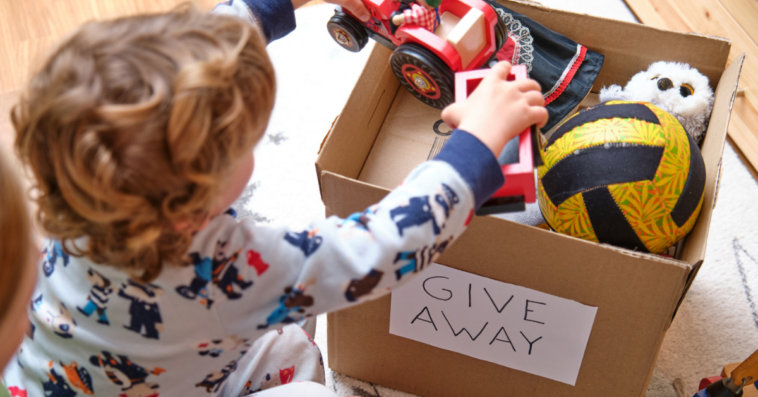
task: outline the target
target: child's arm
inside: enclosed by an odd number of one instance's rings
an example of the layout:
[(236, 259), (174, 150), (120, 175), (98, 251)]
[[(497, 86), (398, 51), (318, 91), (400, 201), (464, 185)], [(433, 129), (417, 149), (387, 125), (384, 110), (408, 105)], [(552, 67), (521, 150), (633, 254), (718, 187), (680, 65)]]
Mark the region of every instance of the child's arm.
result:
[[(215, 304), (220, 319), (230, 333), (247, 334), (252, 329), (267, 329), (298, 320), (306, 316), (337, 310), (385, 294), (430, 264), (464, 231), (477, 207), (489, 198), (503, 183), (502, 174), (494, 154), (500, 152), (507, 141), (531, 124), (544, 124), (546, 117), (538, 87), (518, 82), (504, 82), (510, 66), (505, 64), (496, 67), (480, 86), (492, 85), (500, 88), (495, 90), (482, 89), (482, 94), (471, 96), (470, 104), (446, 110), (446, 116), (458, 124), (481, 129), (471, 134), (457, 129), (435, 160), (424, 163), (411, 172), (403, 184), (377, 204), (344, 220), (334, 217), (315, 222), (304, 230), (275, 229), (254, 225), (252, 220), (235, 221), (230, 217), (218, 217), (196, 237), (193, 250), (219, 260), (233, 258), (224, 266), (233, 265), (234, 270), (218, 271), (216, 286), (229, 292), (227, 301)], [(496, 128), (468, 119), (482, 108), (488, 109), (483, 116), (500, 127)], [(499, 113), (532, 115), (511, 120), (501, 117)], [(214, 254), (214, 248), (224, 247), (221, 255)]]
[[(426, 162), (415, 169), (402, 184), (379, 203), (345, 219), (334, 217), (312, 223), (305, 229), (270, 228), (255, 225), (252, 220), (243, 218), (239, 223), (227, 216), (217, 217), (198, 237), (205, 247), (194, 248), (204, 251), (203, 255), (211, 257), (213, 248), (221, 241), (226, 248), (222, 257), (238, 256), (234, 263), (242, 277), (241, 284), (228, 286), (243, 295), (238, 299), (216, 304), (220, 319), (230, 333), (243, 335), (251, 329), (265, 329), (296, 321), (306, 316), (337, 310), (364, 300), (382, 295), (429, 264), (463, 232), (477, 202), (481, 202), (501, 185), (503, 180), (495, 159), (484, 145), (471, 135), (457, 130), (446, 146), (458, 145), (461, 149), (443, 150), (440, 154), (441, 160)], [(466, 161), (460, 157), (465, 151), (477, 159), (458, 169)], [(239, 288), (251, 281), (252, 285), (244, 290)]]

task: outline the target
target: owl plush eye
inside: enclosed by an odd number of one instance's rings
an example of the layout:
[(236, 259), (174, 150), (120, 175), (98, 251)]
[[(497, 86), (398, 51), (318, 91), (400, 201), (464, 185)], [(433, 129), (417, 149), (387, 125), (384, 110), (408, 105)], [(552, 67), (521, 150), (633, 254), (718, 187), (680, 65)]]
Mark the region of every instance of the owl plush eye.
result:
[(687, 97), (693, 94), (695, 92), (694, 91), (693, 87), (688, 84), (684, 83), (680, 86), (680, 95), (683, 97)]

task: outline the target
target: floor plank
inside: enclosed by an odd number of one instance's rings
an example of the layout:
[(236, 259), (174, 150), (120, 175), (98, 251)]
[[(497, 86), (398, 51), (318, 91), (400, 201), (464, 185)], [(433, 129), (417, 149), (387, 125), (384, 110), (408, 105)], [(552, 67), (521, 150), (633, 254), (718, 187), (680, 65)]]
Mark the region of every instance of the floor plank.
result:
[(680, 16), (677, 4), (666, 0), (624, 0), (640, 22), (644, 24), (660, 28), (683, 32), (692, 32), (693, 28)]
[[(106, 19), (135, 14), (166, 11), (184, 2), (183, 0), (112, 0), (104, 1), (82, 0), (29, 0), (25, 1), (7, 0), (0, 0), (0, 55), (5, 61), (0, 71), (0, 94), (20, 89), (29, 76), (29, 68), (60, 39), (84, 22), (95, 19)], [(210, 10), (219, 0), (192, 0), (202, 10)]]
[(731, 15), (740, 25), (752, 39), (754, 43), (758, 43), (758, 1), (752, 0), (720, 0), (721, 4), (728, 10)]

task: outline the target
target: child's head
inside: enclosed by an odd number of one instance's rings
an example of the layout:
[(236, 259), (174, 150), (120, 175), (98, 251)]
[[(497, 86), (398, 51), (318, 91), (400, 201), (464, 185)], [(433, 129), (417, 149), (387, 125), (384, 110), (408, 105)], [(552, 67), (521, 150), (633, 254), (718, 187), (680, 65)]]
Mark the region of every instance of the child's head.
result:
[(266, 128), (274, 100), (275, 82), (272, 66), (265, 50), (265, 41), (257, 29), (240, 19), (201, 13), (189, 6), (164, 14), (139, 16), (86, 24), (75, 31), (47, 59), (12, 112), (12, 121), (17, 132), (16, 148), (35, 177), (39, 222), (48, 234), (65, 241), (88, 236), (72, 250), (98, 263), (116, 266), (148, 281), (158, 276), (163, 263), (183, 264), (193, 233), (229, 199), (225, 193), (231, 176), (241, 169), (252, 169), (252, 149)]
[(0, 244), (0, 342), (0, 373), (15, 351), (28, 325), (26, 307), (33, 290), (36, 273), (35, 258), (31, 224), (22, 187), (4, 152), (0, 154), (0, 234), (4, 240)]

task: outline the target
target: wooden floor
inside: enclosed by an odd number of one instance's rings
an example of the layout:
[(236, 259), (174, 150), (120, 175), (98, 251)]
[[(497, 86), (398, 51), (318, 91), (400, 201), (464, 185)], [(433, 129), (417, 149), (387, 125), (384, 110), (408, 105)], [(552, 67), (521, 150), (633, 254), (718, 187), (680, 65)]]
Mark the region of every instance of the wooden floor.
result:
[(729, 38), (732, 42), (729, 62), (745, 51), (746, 56), (740, 80), (740, 96), (736, 97), (729, 128), (730, 142), (739, 149), (743, 162), (747, 159), (752, 166), (751, 172), (758, 179), (755, 169), (758, 168), (758, 1), (754, 0), (624, 0), (641, 22), (655, 27), (685, 32), (692, 32)]
[[(0, 0), (0, 59), (5, 60), (0, 72), (0, 95), (19, 90), (28, 78), (30, 67), (36, 59), (67, 33), (84, 22), (95, 19), (105, 19), (140, 13), (167, 11), (184, 0), (27, 0), (23, 1), (11, 0)], [(203, 9), (209, 10), (219, 0), (197, 0), (191, 1)]]

